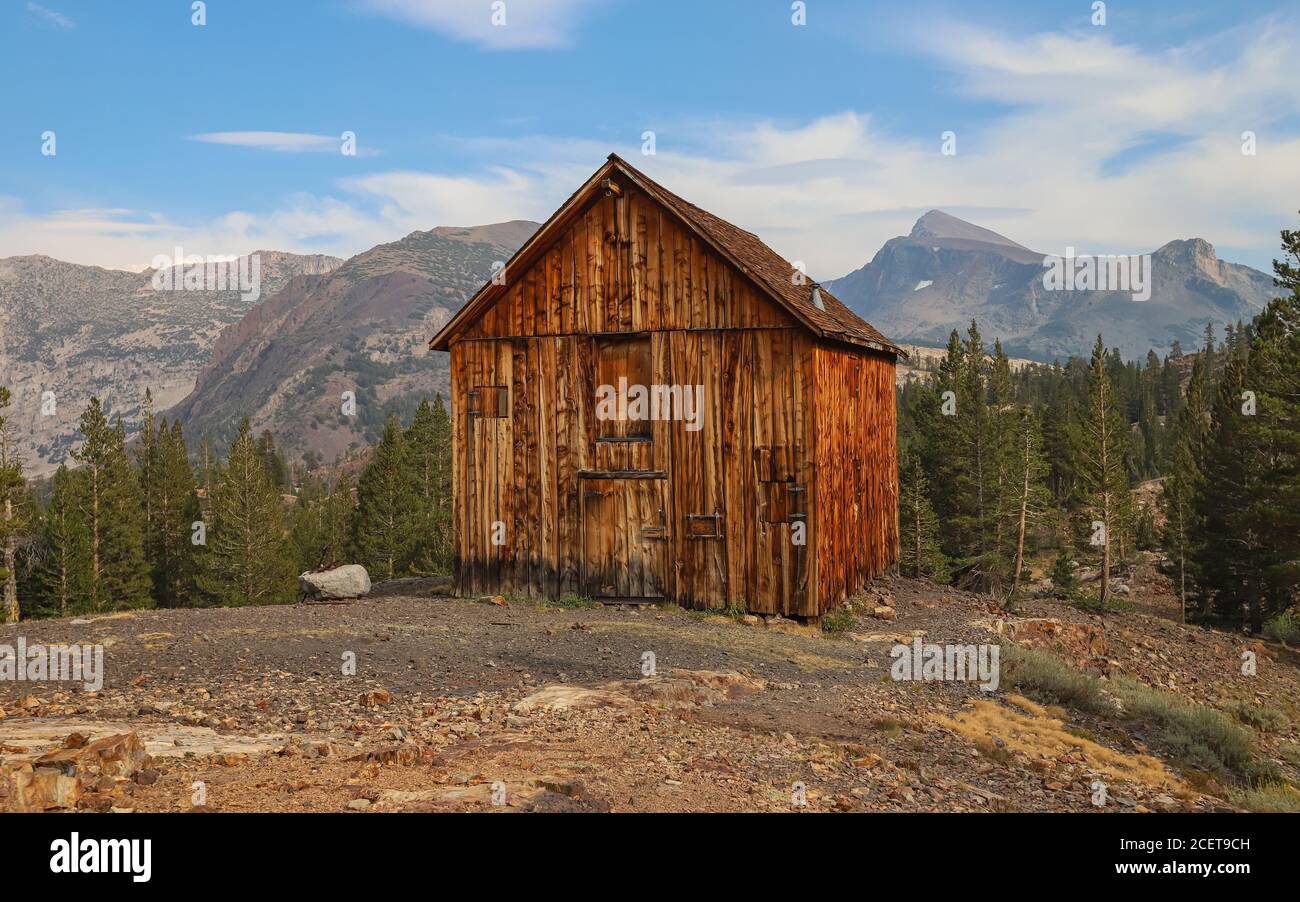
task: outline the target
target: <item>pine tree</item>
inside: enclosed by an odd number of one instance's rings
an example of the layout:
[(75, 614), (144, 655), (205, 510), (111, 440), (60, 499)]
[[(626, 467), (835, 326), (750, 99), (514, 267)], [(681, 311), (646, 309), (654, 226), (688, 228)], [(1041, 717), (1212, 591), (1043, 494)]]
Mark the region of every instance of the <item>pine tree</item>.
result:
[(1297, 604), (1300, 573), (1300, 453), (1300, 233), (1284, 229), (1282, 236), (1286, 259), (1274, 263), (1277, 285), (1292, 292), (1271, 302), (1250, 327), (1238, 328), (1225, 346), (1223, 370), (1217, 387), (1203, 466), (1204, 476), (1196, 499), (1202, 532), (1197, 547), (1200, 580), (1214, 616), (1233, 625), (1242, 623), (1258, 633), (1266, 616)]
[[(956, 329), (950, 333), (947, 348), (933, 380), (933, 391), (919, 398), (915, 412), (920, 438), (917, 449), (923, 471), (929, 474), (934, 493), (932, 497), (936, 512), (942, 521), (949, 524), (957, 513), (957, 498), (952, 489), (962, 468), (962, 461), (954, 452), (960, 440), (959, 416), (962, 410), (961, 375), (965, 369), (965, 348)], [(945, 530), (945, 552), (951, 556), (955, 550), (950, 528)]]
[(937, 582), (946, 582), (949, 577), (948, 564), (938, 541), (938, 521), (929, 497), (930, 487), (918, 457), (912, 453), (905, 453), (900, 460), (900, 544), (899, 570), (901, 574), (917, 578), (928, 578)]
[(450, 573), (452, 552), (451, 441), (450, 421), (440, 393), (431, 406), (426, 398), (421, 401), (411, 425), (405, 432), (407, 477), (410, 483), (412, 513), (411, 534), (413, 545), (410, 567), (412, 572), (421, 575)]
[(119, 418), (114, 425), (109, 423), (97, 398), (93, 398), (81, 416), (79, 427), (85, 443), (71, 456), (82, 465), (84, 473), (78, 505), (89, 534), (88, 584), (91, 610), (95, 612), (144, 607), (149, 605), (149, 570), (144, 554), (144, 508), (137, 476), (125, 449), (125, 431)]
[(1169, 458), (1169, 474), (1162, 484), (1162, 500), (1166, 523), (1162, 542), (1175, 558), (1182, 622), (1187, 623), (1188, 578), (1190, 543), (1196, 533), (1194, 500), (1199, 490), (1200, 470), (1208, 438), (1209, 420), (1209, 407), (1206, 395), (1206, 372), (1203, 358), (1199, 357), (1194, 361), (1185, 401), (1179, 412), (1172, 431), (1172, 443)]
[(1107, 354), (1100, 334), (1093, 350), (1088, 382), (1087, 406), (1078, 451), (1078, 488), (1082, 510), (1089, 518), (1089, 542), (1100, 549), (1101, 557), (1098, 605), (1104, 611), (1110, 588), (1110, 572), (1119, 532), (1123, 529), (1123, 513), (1129, 496), (1124, 458), (1127, 430), (1119, 412), (1116, 394), (1107, 365)]
[(0, 611), (0, 622), (17, 622), (20, 618), (17, 557), (20, 542), (26, 535), (30, 527), (30, 506), (20, 458), (16, 450), (6, 412), (11, 403), (11, 396), (8, 388), (0, 387), (0, 556), (0, 589), (3, 601)]
[(1008, 486), (1013, 529), (1008, 531), (1014, 538), (1013, 568), (1011, 593), (1013, 597), (1019, 592), (1026, 552), (1026, 537), (1028, 528), (1043, 516), (1049, 506), (1050, 495), (1045, 482), (1048, 469), (1042, 458), (1042, 434), (1037, 418), (1029, 407), (1020, 409), (1014, 435), (1015, 457), (1014, 482)]
[(147, 548), (153, 571), (155, 600), (159, 606), (178, 607), (192, 603), (196, 593), (196, 578), (197, 558), (193, 541), (193, 525), (200, 517), (200, 507), (181, 424), (178, 419), (169, 427), (164, 419), (156, 436), (153, 501), (154, 528)]
[(1251, 388), (1255, 391), (1255, 413), (1246, 418), (1245, 431), (1250, 443), (1260, 451), (1261, 472), (1256, 492), (1249, 498), (1238, 522), (1242, 529), (1261, 538), (1266, 550), (1263, 561), (1267, 612), (1279, 613), (1290, 605), (1300, 608), (1300, 230), (1282, 230), (1283, 261), (1274, 261), (1275, 283), (1290, 294), (1275, 298), (1257, 318), (1251, 328), (1237, 330), (1238, 341), (1250, 342)]
[(36, 578), (45, 610), (60, 617), (88, 612), (92, 609), (89, 582), (90, 540), (80, 504), (85, 492), (83, 471), (74, 471), (61, 464), (52, 480), (52, 494), (41, 518), (44, 551)]
[(990, 452), (990, 427), (987, 394), (983, 375), (987, 357), (976, 324), (972, 322), (964, 343), (954, 329), (950, 336), (947, 353), (941, 362), (934, 382), (938, 411), (928, 419), (933, 432), (925, 436), (919, 448), (923, 470), (932, 475), (932, 499), (938, 518), (945, 525), (942, 534), (943, 550), (961, 583), (987, 589), (993, 577), (988, 552), (993, 542), (996, 509), (994, 493), (996, 470)]
[(1242, 393), (1253, 383), (1247, 349), (1240, 346), (1225, 356), (1211, 411), (1211, 428), (1196, 499), (1198, 534), (1196, 538), (1198, 581), (1209, 606), (1207, 614), (1233, 625), (1249, 624), (1256, 632), (1262, 625), (1264, 585), (1261, 578), (1264, 560), (1261, 536), (1248, 528), (1246, 514), (1250, 499), (1262, 487), (1263, 463), (1248, 428), (1250, 418), (1242, 415)]
[(1077, 587), (1077, 581), (1070, 557), (1070, 550), (1068, 546), (1063, 545), (1054, 561), (1051, 576), (1053, 586), (1057, 593), (1064, 597), (1070, 596)]
[(411, 545), (410, 527), (412, 506), (411, 487), (407, 478), (406, 443), (396, 414), (389, 414), (380, 442), (375, 446), (372, 458), (359, 479), (357, 505), (353, 520), (353, 544), (363, 564), (377, 579), (390, 580), (403, 574)]
[(203, 437), (199, 452), (197, 478), (197, 487), (200, 498), (200, 515), (209, 530), (215, 529), (212, 500), (221, 477), (221, 463), (214, 450), (212, 442), (208, 436)]
[(292, 515), (291, 536), (297, 552), (298, 568), (301, 573), (341, 564), (350, 549), (350, 523), (353, 507), (351, 484), (345, 475), (339, 475), (332, 485), (316, 476), (305, 480)]
[(244, 418), (212, 497), (213, 525), (208, 528), (208, 550), (201, 558), (201, 570), (198, 580), (199, 588), (211, 602), (223, 605), (244, 605), (282, 603), (294, 599), (296, 584), (280, 499), (250, 431), (249, 420)]
[(1058, 505), (1063, 505), (1075, 495), (1077, 450), (1080, 440), (1082, 417), (1078, 403), (1069, 383), (1058, 367), (1054, 367), (1054, 385), (1043, 413), (1043, 441), (1044, 453), (1049, 462), (1048, 485), (1054, 499)]
[(272, 485), (278, 489), (289, 487), (289, 470), (284, 458), (276, 447), (272, 433), (267, 429), (261, 433), (257, 441), (257, 451), (267, 471)]
[[(144, 508), (144, 538), (146, 555), (148, 558), (150, 550), (156, 543), (157, 526), (154, 513), (157, 484), (158, 452), (158, 435), (151, 390), (146, 388), (143, 409), (143, 415), (139, 432), (140, 446), (136, 454), (141, 492)], [(149, 560), (151, 570), (155, 568), (154, 560)]]
[[(991, 576), (991, 590), (1000, 590), (1017, 569), (1017, 555), (1012, 549), (1023, 548), (1023, 524), (1019, 523), (1021, 487), (1025, 471), (1019, 431), (1020, 411), (1015, 401), (1009, 361), (999, 340), (995, 340), (988, 373), (988, 387), (987, 450), (993, 477), (991, 509), (992, 542), (987, 554), (987, 569)], [(1032, 519), (1032, 513), (1026, 508), (1026, 519)], [(1036, 468), (1032, 478), (1037, 482), (1038, 474)]]

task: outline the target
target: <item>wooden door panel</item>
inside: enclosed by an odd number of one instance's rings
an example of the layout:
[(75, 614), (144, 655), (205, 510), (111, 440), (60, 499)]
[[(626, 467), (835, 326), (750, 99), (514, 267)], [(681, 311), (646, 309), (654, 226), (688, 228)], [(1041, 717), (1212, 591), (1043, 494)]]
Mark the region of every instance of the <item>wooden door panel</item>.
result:
[(655, 478), (631, 478), (609, 479), (590, 478), (582, 480), (582, 508), (583, 530), (582, 575), (584, 593), (593, 598), (661, 598), (664, 594), (664, 569), (667, 543), (666, 480)]

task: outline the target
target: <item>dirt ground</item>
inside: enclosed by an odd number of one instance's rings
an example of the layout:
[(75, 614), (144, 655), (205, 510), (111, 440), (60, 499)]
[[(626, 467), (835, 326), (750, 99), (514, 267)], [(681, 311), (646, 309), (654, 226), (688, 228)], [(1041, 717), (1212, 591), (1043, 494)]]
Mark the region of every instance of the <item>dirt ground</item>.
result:
[[(1109, 667), (1215, 707), (1242, 700), (1283, 712), (1287, 722), (1259, 740), (1283, 769), (1296, 749), (1300, 670), (1290, 650), (1264, 646), (1257, 677), (1238, 673), (1245, 638), (1175, 624), (1166, 599), (1101, 619), (1054, 601), (1037, 601), (1010, 617), (985, 598), (902, 578), (882, 579), (854, 604), (855, 621), (836, 635), (786, 621), (748, 623), (669, 608), (617, 606), (574, 609), (431, 596), (419, 580), (385, 585), (360, 602), (233, 609), (161, 610), (0, 626), (0, 643), (91, 643), (105, 646), (105, 683), (97, 693), (73, 684), (0, 682), (0, 757), (11, 767), (67, 744), (72, 733), (94, 739), (134, 731), (153, 759), (142, 772), (89, 786), (78, 808), (154, 811), (610, 810), (615, 811), (1068, 811), (1221, 810), (1229, 807), (1224, 785), (1180, 770), (1142, 730), (1123, 730), (968, 682), (896, 682), (889, 677), (895, 642), (988, 643), (1010, 622), (1046, 618), (1103, 631)], [(1102, 779), (1110, 792), (1104, 810), (1094, 805), (1092, 785)], [(894, 612), (892, 621), (871, 616), (883, 602)], [(645, 652), (653, 652), (656, 674), (644, 675)]]

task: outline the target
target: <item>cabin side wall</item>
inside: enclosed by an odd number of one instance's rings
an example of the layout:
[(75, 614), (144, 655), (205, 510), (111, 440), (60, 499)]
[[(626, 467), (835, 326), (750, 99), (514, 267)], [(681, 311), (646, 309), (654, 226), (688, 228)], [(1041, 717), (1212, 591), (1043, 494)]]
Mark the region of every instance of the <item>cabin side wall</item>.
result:
[(835, 607), (896, 563), (898, 554), (898, 481), (896, 435), (895, 362), (891, 355), (818, 345), (813, 353), (817, 416), (815, 446), (817, 497), (814, 507), (814, 530), (817, 542), (816, 581), (820, 614)]

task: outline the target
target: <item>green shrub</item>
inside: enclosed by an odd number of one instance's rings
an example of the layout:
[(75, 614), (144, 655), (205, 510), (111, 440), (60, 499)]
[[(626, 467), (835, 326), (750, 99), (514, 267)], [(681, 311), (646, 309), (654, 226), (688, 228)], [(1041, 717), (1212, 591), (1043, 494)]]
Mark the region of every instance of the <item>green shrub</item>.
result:
[(1300, 614), (1294, 609), (1288, 609), (1265, 621), (1263, 628), (1264, 633), (1275, 640), (1291, 643), (1300, 643)]
[(1275, 732), (1287, 723), (1285, 716), (1275, 709), (1242, 700), (1232, 702), (1224, 707), (1224, 711), (1240, 723), (1252, 727), (1261, 732)]
[[(1005, 644), (1002, 648), (1003, 682), (1040, 701), (1061, 704), (1092, 713), (1121, 720), (1150, 722), (1159, 729), (1159, 742), (1181, 763), (1212, 771), (1231, 771), (1261, 783), (1271, 778), (1269, 773), (1259, 772), (1252, 776), (1251, 767), (1255, 766), (1251, 734), (1219, 711), (1189, 702), (1174, 694), (1152, 689), (1129, 677), (1117, 675), (1106, 684), (1050, 653)], [(1103, 685), (1123, 705), (1120, 711), (1103, 690)]]
[(1050, 575), (1055, 589), (1059, 594), (1070, 594), (1078, 585), (1067, 548), (1062, 548), (1055, 561)]
[(1124, 716), (1129, 719), (1153, 722), (1161, 729), (1160, 740), (1184, 763), (1210, 770), (1228, 770), (1241, 773), (1253, 757), (1250, 734), (1221, 712), (1188, 702), (1174, 694), (1152, 689), (1128, 677), (1118, 676), (1111, 682), (1111, 690), (1124, 705)]
[(1300, 791), (1289, 784), (1282, 782), (1273, 782), (1257, 786), (1236, 790), (1230, 794), (1229, 800), (1238, 806), (1254, 812), (1289, 813), (1300, 813)]
[(1058, 657), (1049, 653), (1004, 643), (1001, 652), (1001, 661), (1004, 669), (1003, 680), (1036, 700), (1066, 705), (1096, 713), (1107, 712), (1111, 707), (1101, 692), (1099, 680), (1073, 667)]
[(833, 635), (841, 634), (854, 626), (856, 621), (853, 613), (848, 605), (842, 605), (822, 616), (821, 627), (824, 632)]
[(599, 607), (600, 603), (588, 597), (568, 594), (555, 598), (547, 596), (531, 596), (520, 593), (514, 593), (504, 596), (509, 604), (542, 608), (571, 610), (572, 609), (590, 609)]

